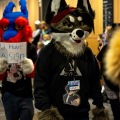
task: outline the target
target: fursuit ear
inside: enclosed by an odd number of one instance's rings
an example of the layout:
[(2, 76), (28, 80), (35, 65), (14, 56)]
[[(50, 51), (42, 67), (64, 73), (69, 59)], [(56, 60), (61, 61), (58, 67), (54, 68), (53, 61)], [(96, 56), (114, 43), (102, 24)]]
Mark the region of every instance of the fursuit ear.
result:
[(26, 17), (27, 19), (28, 17), (28, 12), (26, 4), (27, 4), (26, 1), (27, 0), (20, 0), (19, 3), (21, 6), (21, 11)]
[(15, 4), (13, 2), (9, 2), (7, 6), (5, 8), (3, 13), (3, 17), (7, 16), (5, 15), (12, 12), (14, 7), (15, 7)]
[[(12, 13), (13, 9), (15, 6), (16, 5), (12, 2), (9, 2), (7, 6), (5, 8), (3, 13), (3, 17), (7, 16), (6, 15), (6, 14), (11, 13)], [(27, 19), (28, 17), (28, 12), (26, 4), (26, 0), (20, 0), (19, 3), (21, 6), (21, 12), (24, 14)]]
[(79, 7), (82, 8), (84, 6), (89, 13), (90, 13), (94, 20), (95, 16), (95, 12), (92, 10), (89, 0), (78, 0), (77, 7), (78, 9)]
[(82, 8), (80, 9), (85, 8), (86, 8), (86, 12), (87, 10), (90, 15), (91, 15), (92, 19), (91, 26), (92, 24), (93, 33), (94, 31), (94, 23), (93, 19), (95, 18), (95, 12), (92, 10), (89, 0), (78, 0), (77, 7), (78, 8)]
[(58, 11), (62, 8), (66, 7), (67, 5), (65, 0), (50, 0), (46, 14), (45, 22), (46, 21), (48, 23), (50, 23), (51, 19), (56, 15), (57, 15)]

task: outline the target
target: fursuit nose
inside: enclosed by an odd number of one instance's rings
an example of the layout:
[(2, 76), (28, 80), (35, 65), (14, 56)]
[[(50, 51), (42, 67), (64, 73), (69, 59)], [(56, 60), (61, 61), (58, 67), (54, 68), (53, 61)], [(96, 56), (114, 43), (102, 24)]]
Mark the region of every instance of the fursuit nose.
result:
[(85, 35), (84, 34), (83, 30), (78, 30), (77, 29), (76, 34), (79, 38), (81, 38)]

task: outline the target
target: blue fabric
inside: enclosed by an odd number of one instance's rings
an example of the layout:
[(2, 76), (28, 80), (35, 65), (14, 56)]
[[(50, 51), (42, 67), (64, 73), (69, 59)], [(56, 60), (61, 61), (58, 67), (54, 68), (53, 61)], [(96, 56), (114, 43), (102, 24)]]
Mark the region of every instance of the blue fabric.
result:
[[(21, 16), (22, 16), (26, 18), (27, 20), (28, 16), (28, 12), (26, 4), (26, 0), (20, 0), (19, 4), (21, 5), (21, 12), (16, 12), (18, 14), (14, 14), (15, 12), (12, 12), (14, 7), (15, 7), (15, 4), (13, 2), (9, 2), (5, 9), (4, 10), (3, 17), (5, 17), (5, 19), (7, 14), (7, 18), (12, 17), (11, 16), (13, 13), (14, 17), (18, 18), (16, 17)], [(11, 14), (9, 14), (10, 12)]]
[(6, 40), (8, 40), (13, 37), (17, 35), (17, 31), (15, 30), (6, 30), (3, 35), (3, 38)]
[(7, 120), (32, 120), (33, 118), (34, 112), (33, 101), (32, 103), (33, 99), (31, 98), (23, 98), (15, 96), (8, 92), (6, 92), (2, 95), (2, 99), (5, 111), (6, 117)]

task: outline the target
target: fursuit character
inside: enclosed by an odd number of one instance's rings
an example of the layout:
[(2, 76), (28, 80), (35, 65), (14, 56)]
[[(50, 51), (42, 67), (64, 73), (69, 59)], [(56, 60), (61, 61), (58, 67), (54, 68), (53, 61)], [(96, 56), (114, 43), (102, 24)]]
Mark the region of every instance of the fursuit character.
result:
[[(19, 12), (13, 12), (13, 7), (14, 9), (15, 5), (13, 2), (9, 2), (5, 9), (4, 8), (3, 17), (0, 21), (0, 44), (3, 43), (12, 43), (12, 45), (19, 43), (24, 42), (26, 43), (26, 57), (19, 62), (17, 63), (8, 63), (7, 57), (5, 56), (3, 57), (2, 55), (0, 58), (0, 79), (2, 79), (2, 99), (5, 111), (6, 119), (9, 120), (19, 120), (17, 119), (24, 120), (32, 120), (34, 113), (33, 105), (32, 100), (33, 98), (32, 93), (32, 89), (31, 78), (33, 78), (34, 74), (34, 63), (36, 62), (37, 56), (36, 48), (35, 46), (31, 44), (30, 39), (32, 36), (32, 30), (30, 26), (29, 25), (28, 16), (28, 12), (25, 0), (20, 0), (19, 3), (21, 7), (21, 11)], [(2, 49), (2, 46), (0, 46), (0, 49)]]
[[(93, 104), (97, 106), (93, 111), (94, 116), (93, 120), (98, 120), (99, 118), (102, 120), (108, 120), (108, 114), (103, 105), (103, 100), (101, 92), (100, 77), (99, 68), (95, 57), (90, 49), (86, 46), (84, 41), (92, 31), (94, 31), (94, 13), (92, 9), (88, 0), (78, 0), (77, 6), (76, 8), (68, 6), (64, 0), (51, 0), (47, 11), (46, 18), (46, 22), (50, 25), (52, 32), (52, 39), (50, 43), (41, 50), (38, 58), (36, 64), (35, 76), (34, 83), (34, 87), (35, 107), (40, 110), (42, 110), (41, 116), (40, 114), (39, 120), (68, 120), (78, 120), (89, 119), (89, 114), (90, 106), (88, 100), (91, 96), (94, 99)], [(53, 110), (54, 106), (56, 109)]]

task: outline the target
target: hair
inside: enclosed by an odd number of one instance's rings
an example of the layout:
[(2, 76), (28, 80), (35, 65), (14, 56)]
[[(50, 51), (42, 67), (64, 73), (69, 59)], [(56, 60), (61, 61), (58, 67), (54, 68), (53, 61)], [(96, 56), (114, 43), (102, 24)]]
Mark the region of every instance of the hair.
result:
[(97, 35), (102, 39), (102, 34)]
[(39, 41), (37, 44), (38, 49), (39, 48), (43, 48), (44, 46), (43, 42)]
[(113, 29), (116, 29), (116, 27), (120, 27), (120, 23), (113, 23), (112, 26)]

